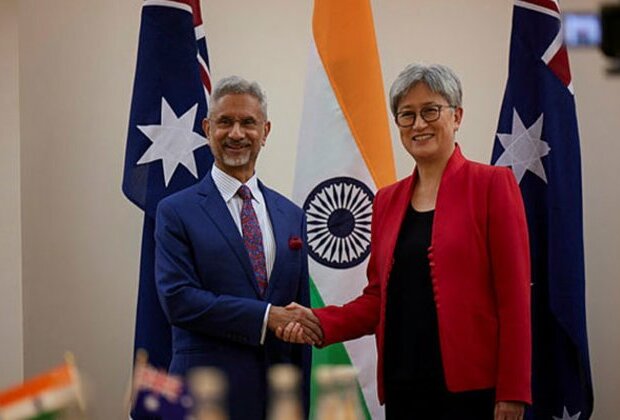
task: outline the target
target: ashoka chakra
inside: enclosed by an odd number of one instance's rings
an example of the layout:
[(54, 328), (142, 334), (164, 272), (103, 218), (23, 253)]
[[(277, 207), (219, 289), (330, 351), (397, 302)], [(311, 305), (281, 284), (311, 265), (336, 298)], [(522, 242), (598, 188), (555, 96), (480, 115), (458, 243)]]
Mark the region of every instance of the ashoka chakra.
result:
[(308, 230), (308, 247), (310, 256), (319, 263), (328, 267), (344, 269), (353, 267), (364, 261), (370, 252), (370, 229), (372, 210), (373, 193), (366, 185), (358, 180), (347, 177), (339, 177), (323, 181), (310, 192), (303, 206), (307, 216)]

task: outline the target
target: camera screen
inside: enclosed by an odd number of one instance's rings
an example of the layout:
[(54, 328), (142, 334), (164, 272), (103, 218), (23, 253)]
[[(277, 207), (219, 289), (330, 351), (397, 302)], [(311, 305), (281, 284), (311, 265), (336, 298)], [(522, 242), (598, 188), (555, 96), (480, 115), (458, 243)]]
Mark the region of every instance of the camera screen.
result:
[(582, 13), (564, 12), (563, 17), (564, 40), (567, 46), (572, 47), (598, 47), (601, 42), (601, 30), (600, 15), (593, 13)]

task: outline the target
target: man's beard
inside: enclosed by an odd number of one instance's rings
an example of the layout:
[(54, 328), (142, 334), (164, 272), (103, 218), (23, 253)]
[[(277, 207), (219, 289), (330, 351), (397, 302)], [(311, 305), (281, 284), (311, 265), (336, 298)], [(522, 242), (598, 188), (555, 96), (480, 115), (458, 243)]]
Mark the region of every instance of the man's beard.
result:
[[(226, 140), (223, 146), (223, 153), (222, 159), (225, 165), (235, 167), (246, 165), (249, 161), (251, 156), (251, 142), (246, 140), (238, 141)], [(239, 155), (234, 156), (230, 155), (226, 152), (226, 146), (244, 147), (243, 152)]]

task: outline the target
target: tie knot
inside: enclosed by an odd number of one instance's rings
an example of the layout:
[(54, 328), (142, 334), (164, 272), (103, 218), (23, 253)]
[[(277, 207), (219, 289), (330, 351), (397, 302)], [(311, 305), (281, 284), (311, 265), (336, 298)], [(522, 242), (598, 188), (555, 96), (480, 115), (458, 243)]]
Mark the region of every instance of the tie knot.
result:
[(248, 200), (252, 198), (252, 194), (250, 188), (245, 185), (243, 185), (239, 187), (237, 194), (244, 200)]

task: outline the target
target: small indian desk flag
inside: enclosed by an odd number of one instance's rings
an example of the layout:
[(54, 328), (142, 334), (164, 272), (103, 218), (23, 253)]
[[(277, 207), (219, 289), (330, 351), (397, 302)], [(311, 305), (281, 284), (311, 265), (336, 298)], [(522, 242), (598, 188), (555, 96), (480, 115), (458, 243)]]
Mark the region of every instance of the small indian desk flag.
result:
[[(370, 0), (315, 0), (312, 25), (313, 35), (304, 97), (305, 97), (298, 148), (293, 198), (306, 211), (308, 224), (307, 241), (310, 255), (311, 295), (313, 308), (333, 304), (340, 305), (359, 295), (367, 283), (366, 268), (370, 251), (370, 227), (373, 197), (376, 190), (395, 181), (395, 173), (383, 83), (375, 35)], [(376, 381), (376, 350), (373, 336), (359, 339), (313, 351), (313, 367), (325, 364), (351, 364), (359, 370), (359, 384), (363, 397), (363, 405), (367, 418), (381, 419), (384, 415), (377, 398)], [(312, 399), (316, 395), (313, 382)]]
[[(80, 378), (72, 356), (68, 355), (65, 363), (51, 370), (37, 376), (19, 385), (0, 393), (0, 420), (44, 419), (48, 420), (64, 418), (82, 418), (79, 413), (83, 413), (84, 403)], [(70, 409), (76, 414), (71, 417), (65, 417), (63, 412)]]

